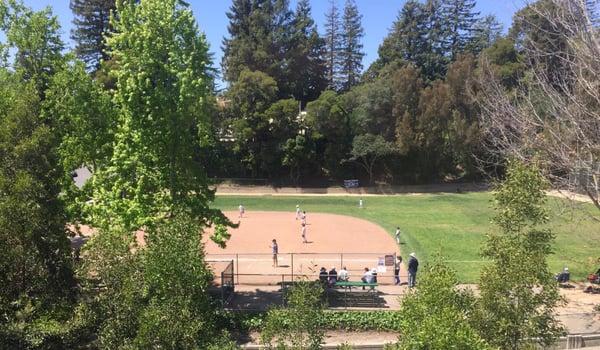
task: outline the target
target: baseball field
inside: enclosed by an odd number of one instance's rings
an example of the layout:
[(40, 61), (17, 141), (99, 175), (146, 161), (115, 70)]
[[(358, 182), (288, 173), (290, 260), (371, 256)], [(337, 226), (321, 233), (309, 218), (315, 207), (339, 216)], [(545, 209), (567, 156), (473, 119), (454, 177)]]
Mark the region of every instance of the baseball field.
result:
[[(328, 196), (218, 195), (214, 205), (228, 214), (236, 222), (238, 205), (243, 204), (248, 219), (242, 218), (240, 228), (232, 231), (233, 236), (227, 252), (270, 255), (270, 238), (276, 233), (286, 240), (280, 247), (280, 252), (309, 253), (313, 250), (324, 253), (343, 253), (349, 256), (353, 253), (398, 253), (407, 259), (409, 252), (415, 252), (421, 263), (425, 265), (433, 254), (440, 253), (457, 272), (461, 283), (476, 283), (480, 269), (486, 262), (479, 254), (485, 235), (496, 230), (491, 221), (494, 217), (491, 192), (478, 192), (458, 194), (430, 194), (363, 197), (364, 208), (359, 208), (357, 196)], [(589, 214), (598, 214), (591, 204), (573, 204), (562, 199), (548, 197), (548, 207), (550, 218), (548, 226), (556, 235), (554, 254), (549, 260), (551, 270), (558, 272), (565, 266), (569, 267), (574, 279), (583, 279), (588, 273), (597, 269), (597, 260), (600, 255), (600, 223)], [(307, 213), (309, 226), (308, 235), (311, 244), (301, 245), (299, 226), (294, 217), (297, 204)], [(396, 227), (400, 227), (402, 233), (400, 245), (396, 245), (393, 235)], [(252, 271), (253, 259), (249, 259), (241, 264)], [(208, 253), (220, 253), (219, 249), (208, 247)], [(262, 273), (271, 267), (267, 266), (257, 270)], [(362, 219), (358, 221), (349, 220), (341, 216)], [(323, 216), (314, 214), (337, 214), (333, 216)], [(356, 258), (357, 266), (361, 266), (360, 258)], [(375, 225), (364, 225), (365, 221)], [(311, 222), (311, 217), (319, 219)], [(336, 257), (332, 255), (331, 260), (335, 261)], [(310, 261), (302, 266), (307, 267)]]

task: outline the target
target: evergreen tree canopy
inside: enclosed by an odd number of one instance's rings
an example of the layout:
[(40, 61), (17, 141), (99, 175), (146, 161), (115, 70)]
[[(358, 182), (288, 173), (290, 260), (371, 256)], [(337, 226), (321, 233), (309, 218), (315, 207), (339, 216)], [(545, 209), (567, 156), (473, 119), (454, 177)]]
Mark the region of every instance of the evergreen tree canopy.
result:
[(109, 27), (111, 11), (115, 10), (115, 0), (70, 0), (70, 8), (74, 15), (73, 23), (74, 27), (71, 32), (71, 39), (76, 42), (75, 51), (76, 55), (86, 63), (88, 69), (95, 70), (99, 68), (101, 61), (106, 61), (110, 57), (106, 50), (105, 37), (109, 31)]
[(475, 26), (479, 12), (475, 12), (474, 8), (476, 4), (475, 0), (443, 0), (441, 8), (444, 14), (445, 33), (444, 44), (446, 50), (451, 59), (455, 59), (458, 54), (464, 51), (473, 40), (475, 33)]
[(325, 30), (326, 54), (325, 58), (327, 70), (327, 88), (334, 91), (340, 88), (341, 82), (341, 69), (340, 71), (341, 60), (340, 53), (342, 45), (342, 31), (340, 19), (340, 14), (335, 0), (330, 0), (330, 6), (326, 16)]
[(354, 0), (346, 0), (342, 21), (341, 47), (340, 51), (341, 73), (341, 89), (346, 91), (358, 84), (361, 72), (363, 67), (362, 62), (362, 58), (364, 57), (363, 46), (361, 42), (364, 32), (361, 22), (362, 18)]

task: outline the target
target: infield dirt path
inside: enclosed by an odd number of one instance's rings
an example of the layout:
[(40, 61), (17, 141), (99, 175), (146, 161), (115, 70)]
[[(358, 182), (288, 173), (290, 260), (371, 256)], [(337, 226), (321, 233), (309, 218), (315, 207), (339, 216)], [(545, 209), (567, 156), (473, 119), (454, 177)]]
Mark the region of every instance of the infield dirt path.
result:
[[(376, 268), (380, 258), (390, 254), (400, 253), (394, 238), (381, 227), (371, 222), (348, 216), (319, 213), (307, 213), (307, 239), (309, 243), (303, 243), (301, 236), (301, 220), (296, 220), (294, 212), (275, 212), (253, 211), (246, 212), (243, 218), (239, 219), (239, 212), (224, 212), (232, 221), (241, 223), (237, 229), (230, 229), (231, 237), (224, 250), (209, 239), (209, 234), (204, 235), (207, 257), (212, 260), (235, 260), (240, 283), (259, 283), (257, 276), (251, 278), (250, 274), (273, 275), (271, 280), (278, 280), (287, 274), (306, 274), (312, 278), (317, 275), (320, 267), (324, 267), (328, 270), (335, 266), (338, 271), (343, 265), (348, 268), (352, 279), (359, 280), (364, 267)], [(276, 238), (279, 248), (278, 261), (279, 267), (272, 267), (271, 240)], [(392, 283), (393, 267), (387, 266), (385, 272), (380, 270), (378, 276), (381, 283)]]

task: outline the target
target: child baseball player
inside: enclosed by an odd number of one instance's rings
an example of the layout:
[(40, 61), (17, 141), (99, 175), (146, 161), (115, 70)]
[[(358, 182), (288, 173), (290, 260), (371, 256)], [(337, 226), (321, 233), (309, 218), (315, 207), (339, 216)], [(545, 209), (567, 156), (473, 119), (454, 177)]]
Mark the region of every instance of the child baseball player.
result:
[(306, 236), (306, 225), (303, 223), (301, 226), (301, 234), (303, 242), (303, 243), (307, 243)]
[(245, 209), (241, 203), (239, 206), (239, 218), (242, 218), (245, 212)]

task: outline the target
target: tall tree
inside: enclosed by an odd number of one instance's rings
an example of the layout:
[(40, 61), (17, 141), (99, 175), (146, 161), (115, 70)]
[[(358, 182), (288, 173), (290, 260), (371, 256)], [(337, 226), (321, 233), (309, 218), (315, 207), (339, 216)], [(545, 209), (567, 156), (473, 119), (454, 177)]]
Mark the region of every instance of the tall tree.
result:
[(421, 59), (427, 44), (425, 41), (426, 37), (424, 6), (416, 0), (410, 0), (405, 3), (398, 16), (389, 35), (385, 38), (378, 51), (379, 57), (383, 64), (387, 64), (398, 59), (413, 63), (414, 65), (422, 66)]
[(448, 54), (453, 61), (458, 54), (464, 51), (469, 43), (472, 42), (475, 32), (475, 24), (478, 20), (479, 12), (474, 11), (476, 0), (443, 0), (442, 5), (442, 10), (445, 15), (444, 21), (446, 26), (446, 31), (444, 40), (444, 44)]
[(34, 82), (39, 94), (42, 99), (53, 75), (63, 67), (64, 59), (62, 52), (65, 46), (60, 36), (60, 27), (57, 17), (53, 15), (51, 9), (48, 7), (40, 11), (34, 11), (16, 2), (9, 14), (9, 25), (6, 31), (7, 45), (16, 49), (14, 56), (14, 68), (20, 72), (25, 80)]
[(439, 0), (427, 0), (424, 5), (425, 28), (427, 41), (427, 45), (425, 49), (422, 61), (422, 72), (426, 80), (430, 82), (436, 79), (444, 78), (447, 65), (449, 60), (447, 56), (447, 51), (445, 43), (447, 32), (447, 26), (443, 8), (443, 3)]
[(548, 219), (545, 207), (547, 183), (537, 166), (510, 161), (508, 165), (507, 176), (494, 193), (497, 214), (494, 220), (499, 229), (498, 233), (489, 234), (483, 249), (483, 255), (491, 260), (490, 264), (483, 267), (481, 275), (479, 309), (476, 318), (482, 337), (492, 345), (504, 349), (528, 349), (533, 342), (548, 348), (562, 333), (562, 327), (555, 317), (555, 310), (561, 299), (557, 284), (548, 267), (547, 259), (552, 253), (554, 234), (544, 227)]
[(57, 151), (59, 140), (55, 116), (42, 115), (42, 105), (46, 90), (56, 72), (60, 70), (64, 62), (61, 52), (63, 46), (60, 38), (58, 21), (48, 8), (35, 12), (16, 1), (3, 1), (0, 5), (0, 29), (6, 41), (0, 45), (12, 54), (2, 58), (4, 65), (0, 69), (0, 247), (2, 253), (0, 264), (0, 347), (13, 348), (31, 348), (39, 346), (44, 339), (36, 330), (40, 315), (44, 315), (44, 322), (51, 322), (55, 315), (47, 310), (63, 309), (73, 295), (75, 284), (72, 268), (71, 251), (66, 228), (67, 219), (61, 194), (61, 168)]
[(70, 0), (70, 8), (74, 16), (73, 23), (74, 27), (71, 31), (71, 38), (76, 43), (75, 48), (75, 52), (78, 57), (85, 62), (88, 70), (96, 70), (100, 67), (100, 63), (109, 59), (109, 55), (106, 49), (105, 36), (109, 31), (109, 26), (111, 11), (115, 10), (115, 0)]
[(288, 55), (289, 59), (289, 78), (294, 98), (300, 101), (305, 105), (307, 102), (315, 100), (327, 86), (326, 75), (326, 67), (324, 57), (325, 51), (325, 41), (320, 36), (314, 21), (311, 15), (311, 8), (308, 0), (300, 0), (297, 5), (293, 21), (293, 33)]
[(142, 227), (150, 229), (179, 211), (187, 212), (193, 219), (205, 224), (225, 222), (221, 212), (208, 207), (215, 193), (209, 189), (205, 172), (198, 164), (196, 153), (200, 151), (210, 129), (207, 125), (210, 119), (206, 112), (207, 95), (211, 92), (210, 59), (206, 38), (200, 33), (190, 9), (175, 0), (162, 1), (147, 0), (140, 3), (122, 2), (117, 5), (118, 16), (112, 24), (116, 31), (108, 38), (109, 48), (119, 63), (114, 72), (119, 83), (114, 98), (118, 106), (117, 127), (114, 137), (114, 149), (107, 165), (94, 173), (93, 200), (89, 207), (90, 218), (95, 226), (107, 230), (111, 228), (132, 232)]
[(467, 46), (468, 50), (475, 54), (477, 54), (483, 50), (493, 45), (502, 35), (503, 26), (494, 15), (488, 15), (476, 21), (473, 27), (474, 34), (471, 41)]
[(361, 23), (362, 17), (359, 12), (356, 4), (354, 0), (346, 0), (342, 19), (341, 34), (340, 62), (341, 64), (341, 90), (347, 91), (358, 83), (363, 66), (361, 61), (364, 56), (363, 46), (361, 40), (364, 35), (364, 31)]
[(222, 67), (225, 80), (232, 84), (237, 81), (243, 70), (260, 71), (274, 78), (278, 85), (279, 98), (288, 98), (292, 94), (289, 77), (288, 55), (293, 29), (293, 14), (289, 9), (289, 0), (235, 0), (227, 14), (229, 21), (228, 29), (229, 37), (223, 40), (223, 52)]
[(327, 77), (328, 89), (333, 90), (337, 90), (340, 86), (340, 63), (341, 37), (341, 24), (339, 11), (335, 0), (330, 0), (330, 6), (326, 15), (325, 32), (326, 50), (326, 57), (325, 55), (327, 70)]

